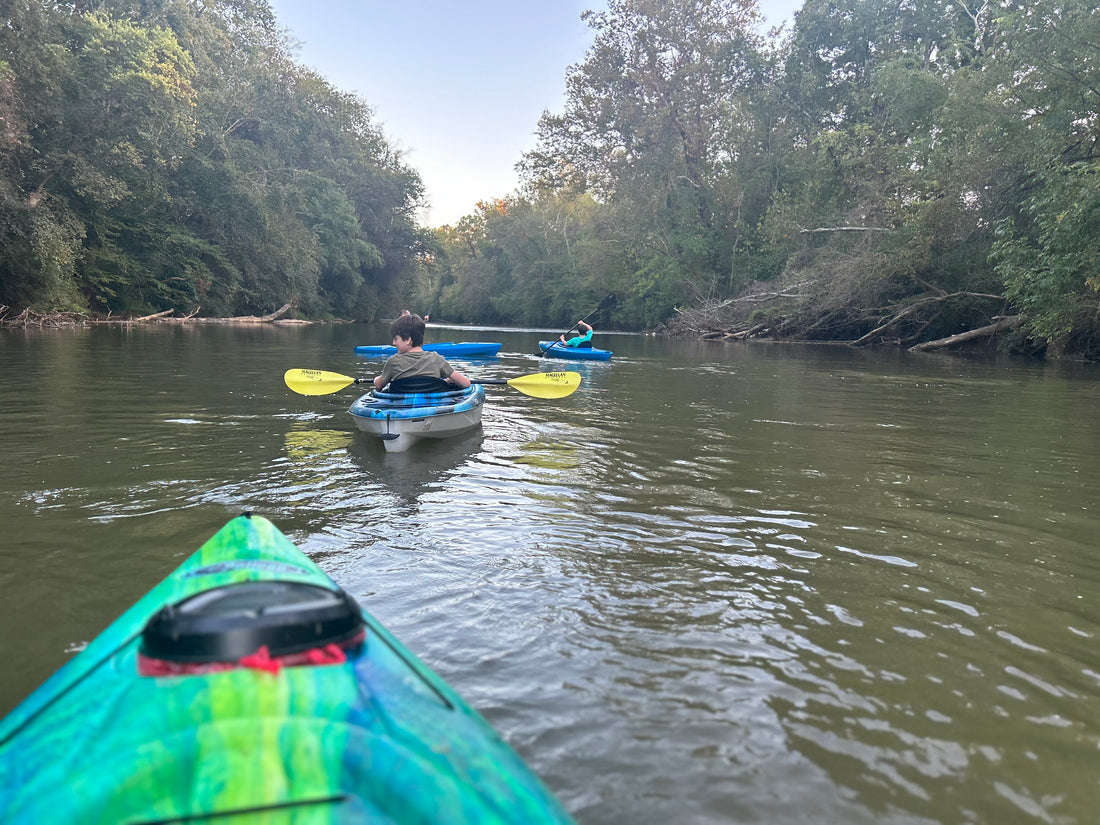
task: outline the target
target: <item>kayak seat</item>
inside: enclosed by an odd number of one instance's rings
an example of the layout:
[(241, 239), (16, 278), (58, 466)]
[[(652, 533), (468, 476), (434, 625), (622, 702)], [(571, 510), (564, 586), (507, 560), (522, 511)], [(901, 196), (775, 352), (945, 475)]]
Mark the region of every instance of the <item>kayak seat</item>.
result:
[(434, 393), (460, 389), (455, 385), (441, 378), (432, 376), (413, 376), (408, 378), (394, 379), (388, 385), (388, 392), (400, 394), (429, 393)]
[(360, 608), (353, 598), (345, 592), (300, 582), (284, 581), (262, 581), (237, 583), (211, 589), (160, 609), (148, 622), (142, 632), (141, 654), (153, 659), (184, 663), (232, 662), (251, 655), (266, 646), (269, 656), (286, 656), (330, 644), (340, 644), (360, 636), (365, 626)]

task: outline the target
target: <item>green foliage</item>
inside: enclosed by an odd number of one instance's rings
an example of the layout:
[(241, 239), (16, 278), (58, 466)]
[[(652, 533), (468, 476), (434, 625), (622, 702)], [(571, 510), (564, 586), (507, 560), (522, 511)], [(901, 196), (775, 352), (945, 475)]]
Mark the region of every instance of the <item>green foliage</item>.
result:
[(33, 304), (61, 311), (82, 311), (87, 308), (74, 279), (75, 263), (83, 237), (83, 227), (67, 210), (45, 208), (27, 209), (16, 206), (0, 210), (0, 304), (17, 307)]
[(181, 0), (103, 0), (92, 12), (28, 0), (15, 5), (0, 35), (0, 234), (0, 302), (49, 310), (86, 307), (96, 311), (149, 312), (170, 308), (211, 314), (264, 313), (292, 300), (304, 314), (373, 317), (379, 297), (407, 270), (424, 238), (413, 217), (422, 194), (421, 183), (372, 123), (368, 105), (294, 63), (266, 0), (213, 0), (199, 5)]
[(657, 326), (678, 306), (715, 304), (746, 289), (790, 291), (798, 300), (766, 308), (769, 322), (793, 335), (857, 338), (900, 312), (893, 336), (939, 336), (988, 323), (991, 316), (1023, 312), (1030, 334), (1087, 352), (1100, 352), (1096, 319), (1099, 235), (1096, 174), (1100, 143), (1094, 93), (1100, 86), (1100, 11), (1084, 0), (1044, 6), (1000, 3), (979, 7), (942, 0), (920, 0), (900, 5), (879, 0), (807, 0), (787, 37), (767, 44), (754, 34), (752, 6), (714, 0), (611, 0), (605, 12), (586, 14), (595, 36), (585, 60), (569, 71), (565, 112), (542, 116), (537, 147), (523, 158), (523, 193), (479, 213), (476, 221), (440, 238), (440, 251), (421, 269), (448, 317), (564, 324), (600, 287), (621, 294), (614, 321), (629, 326)]
[[(423, 261), (420, 288), (412, 302), (453, 321), (520, 323), (531, 326), (565, 327), (587, 313), (611, 291), (628, 288), (623, 258), (616, 254), (614, 245), (601, 236), (601, 208), (589, 195), (561, 196), (532, 201), (520, 198), (481, 203), (478, 212), (463, 219), (455, 226), (436, 229), (436, 247)], [(613, 319), (605, 317), (596, 320), (604, 324)]]
[[(759, 17), (751, 5), (723, 0), (661, 2), (612, 0), (606, 12), (585, 15), (596, 34), (585, 61), (574, 68), (568, 79), (565, 115), (545, 115), (539, 125), (539, 146), (523, 160), (526, 190), (538, 213), (553, 209), (555, 203), (589, 193), (593, 204), (585, 223), (571, 229), (574, 245), (601, 243), (611, 272), (636, 299), (622, 304), (617, 317), (621, 323), (653, 325), (665, 319), (682, 300), (708, 300), (745, 284), (751, 266), (752, 238), (775, 182), (765, 146), (776, 123), (753, 106), (775, 65), (755, 27)], [(577, 284), (578, 275), (559, 265), (556, 282)], [(526, 291), (539, 273), (524, 270), (516, 279)]]
[(993, 249), (998, 271), (1004, 279), (1007, 296), (1029, 315), (1031, 327), (1037, 334), (1053, 342), (1064, 342), (1081, 320), (1081, 315), (1095, 312), (1100, 288), (1100, 201), (1100, 160), (1075, 163), (1050, 169), (1038, 178), (1036, 194), (1029, 200), (1027, 211), (1032, 220), (1032, 233), (1022, 234), (1011, 220), (1002, 226), (1002, 236)]
[(610, 0), (605, 11), (584, 14), (594, 38), (585, 59), (569, 70), (564, 110), (541, 118), (536, 147), (523, 158), (521, 190), (483, 204), (456, 225), (425, 232), (415, 222), (422, 184), (378, 129), (367, 104), (297, 64), (266, 0), (111, 0), (74, 6), (21, 0), (0, 29), (0, 304), (145, 313), (170, 308), (214, 314), (265, 313), (293, 300), (304, 315), (373, 318), (401, 301), (446, 320), (566, 327), (612, 292), (621, 300), (599, 324), (653, 328), (690, 305), (724, 306), (747, 290), (795, 296), (763, 309), (770, 325), (794, 336), (857, 338), (902, 312), (889, 334), (897, 338), (955, 332), (999, 314), (1024, 314), (1026, 334), (1084, 354), (1100, 352), (1096, 309), (1100, 287), (1100, 126), (1095, 101), (1100, 84), (1100, 12), (1086, 0), (1045, 4), (807, 0), (789, 32), (770, 40), (760, 35), (755, 4), (738, 0)]
[(1100, 11), (1092, 4), (1075, 0), (1053, 9), (1044, 6), (1022, 7), (998, 18), (998, 35), (985, 58), (985, 71), (971, 79), (968, 87), (988, 121), (981, 150), (996, 149), (1001, 174), (991, 178), (990, 190), (1001, 199), (1002, 208), (992, 214), (1000, 233), (991, 248), (997, 272), (1004, 280), (1006, 296), (1026, 315), (1026, 328), (1036, 337), (1057, 345), (1095, 352), (1100, 237), (1100, 155), (1100, 125), (1096, 117), (1095, 95), (1100, 79)]

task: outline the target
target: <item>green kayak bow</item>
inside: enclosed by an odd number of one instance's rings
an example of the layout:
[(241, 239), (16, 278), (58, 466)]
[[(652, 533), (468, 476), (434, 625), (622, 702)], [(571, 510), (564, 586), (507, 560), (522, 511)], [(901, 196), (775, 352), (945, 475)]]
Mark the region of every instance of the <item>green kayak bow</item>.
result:
[(0, 811), (5, 824), (170, 822), (307, 823), (570, 823), (570, 816), (498, 734), (430, 669), (420, 662), (266, 519), (247, 515), (234, 519), (0, 722)]

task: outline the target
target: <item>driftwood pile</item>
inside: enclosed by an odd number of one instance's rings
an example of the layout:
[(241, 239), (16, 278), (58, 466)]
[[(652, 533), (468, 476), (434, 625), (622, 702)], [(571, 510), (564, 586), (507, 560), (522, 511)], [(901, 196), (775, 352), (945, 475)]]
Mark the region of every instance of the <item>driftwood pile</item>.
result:
[(848, 306), (829, 306), (811, 280), (769, 288), (756, 284), (738, 296), (721, 301), (703, 301), (689, 308), (676, 308), (677, 316), (661, 332), (677, 337), (727, 341), (762, 339), (789, 341), (843, 343), (856, 347), (875, 345), (902, 346), (914, 351), (931, 351), (987, 341), (1021, 326), (1024, 315), (991, 314), (986, 324), (945, 337), (927, 341), (922, 334), (936, 319), (941, 309), (960, 301), (984, 302), (995, 307), (1004, 307), (1004, 296), (971, 292), (948, 292), (932, 288), (926, 294), (877, 310), (855, 310)]
[(277, 311), (263, 316), (240, 316), (224, 318), (198, 316), (198, 309), (188, 315), (174, 316), (174, 309), (134, 318), (112, 317), (95, 318), (75, 312), (61, 312), (41, 313), (28, 308), (13, 314), (9, 307), (0, 305), (0, 327), (17, 328), (43, 328), (100, 325), (165, 324), (254, 324), (269, 323), (292, 324), (311, 324), (311, 321), (283, 318), (293, 307), (293, 303), (287, 303)]

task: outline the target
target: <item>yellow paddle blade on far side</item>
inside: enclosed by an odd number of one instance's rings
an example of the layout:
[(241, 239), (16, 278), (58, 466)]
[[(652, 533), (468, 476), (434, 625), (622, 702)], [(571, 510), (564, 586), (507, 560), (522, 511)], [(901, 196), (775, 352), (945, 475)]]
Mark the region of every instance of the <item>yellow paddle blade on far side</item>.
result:
[(334, 393), (354, 383), (358, 383), (358, 379), (328, 371), (307, 369), (289, 369), (284, 375), (284, 380), (287, 386), (294, 392), (308, 396), (329, 394)]

